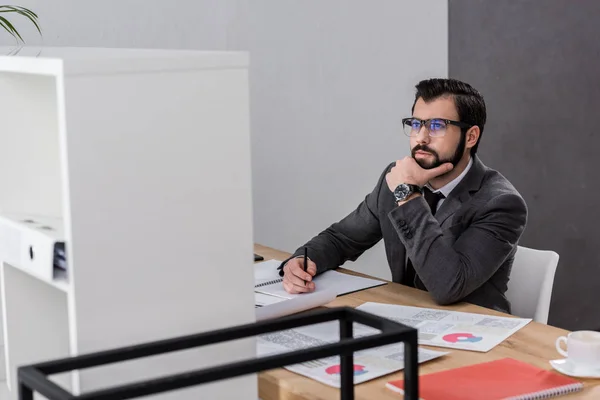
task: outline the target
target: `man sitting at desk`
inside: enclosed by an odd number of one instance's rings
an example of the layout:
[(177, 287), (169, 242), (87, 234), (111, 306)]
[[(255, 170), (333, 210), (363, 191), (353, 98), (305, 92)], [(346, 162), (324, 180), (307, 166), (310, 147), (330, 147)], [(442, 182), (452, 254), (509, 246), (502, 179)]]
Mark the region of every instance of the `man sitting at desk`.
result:
[[(312, 277), (329, 269), (337, 268), (348, 260), (353, 261), (383, 238), (393, 281), (428, 291), (437, 303), (443, 305), (464, 301), (505, 312), (511, 312), (505, 293), (518, 242), (526, 226), (527, 207), (522, 197), (509, 181), (498, 172), (485, 166), (476, 154), (486, 120), (486, 105), (480, 93), (466, 83), (451, 79), (431, 79), (418, 83), (411, 116), (402, 120), (404, 132), (410, 139), (411, 155), (386, 166), (373, 191), (349, 215), (327, 228), (299, 249), (279, 267), (285, 289), (291, 293), (314, 292), (315, 286)], [(306, 273), (303, 268), (304, 246), (308, 251), (308, 267)]]

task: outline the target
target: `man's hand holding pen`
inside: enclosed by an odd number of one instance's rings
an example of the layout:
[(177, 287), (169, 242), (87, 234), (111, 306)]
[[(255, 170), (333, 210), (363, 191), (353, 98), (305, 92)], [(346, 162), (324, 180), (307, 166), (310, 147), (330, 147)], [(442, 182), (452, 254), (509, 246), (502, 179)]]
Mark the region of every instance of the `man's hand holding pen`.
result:
[(283, 268), (284, 275), (283, 278), (283, 285), (286, 291), (291, 294), (306, 293), (313, 292), (315, 289), (315, 285), (312, 279), (316, 274), (317, 269), (315, 263), (309, 259), (305, 252), (304, 257), (297, 257), (288, 261)]

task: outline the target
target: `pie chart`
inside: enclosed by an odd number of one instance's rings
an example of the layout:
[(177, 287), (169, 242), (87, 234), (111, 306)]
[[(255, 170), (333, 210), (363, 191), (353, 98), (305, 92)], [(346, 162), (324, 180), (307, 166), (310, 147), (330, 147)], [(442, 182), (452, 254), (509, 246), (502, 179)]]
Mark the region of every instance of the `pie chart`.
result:
[(484, 339), (480, 336), (476, 336), (471, 333), (454, 333), (450, 334), (444, 335), (442, 339), (447, 342), (452, 343), (474, 342), (478, 342)]
[[(341, 367), (338, 363), (338, 365), (334, 365), (329, 367), (325, 369), (325, 372), (329, 375), (340, 375), (341, 373)], [(354, 374), (355, 376), (364, 374), (368, 372), (363, 365), (354, 364)]]

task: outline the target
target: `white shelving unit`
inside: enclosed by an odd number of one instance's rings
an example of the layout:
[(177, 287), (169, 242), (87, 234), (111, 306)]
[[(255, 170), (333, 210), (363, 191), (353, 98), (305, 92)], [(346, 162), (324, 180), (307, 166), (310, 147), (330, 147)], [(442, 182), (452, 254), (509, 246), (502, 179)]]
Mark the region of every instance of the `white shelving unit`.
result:
[[(96, 48), (24, 48), (16, 55), (0, 56), (0, 276), (3, 356), (5, 382), (0, 391), (16, 397), (16, 367), (25, 364), (221, 328), (254, 321), (249, 110), (247, 57), (246, 53)], [(251, 339), (57, 376), (57, 382), (78, 393), (255, 356), (255, 341)], [(170, 399), (210, 398), (229, 399), (257, 398), (256, 376), (249, 376), (157, 396)], [(67, 273), (57, 277), (52, 265), (53, 246), (56, 241), (66, 244)]]

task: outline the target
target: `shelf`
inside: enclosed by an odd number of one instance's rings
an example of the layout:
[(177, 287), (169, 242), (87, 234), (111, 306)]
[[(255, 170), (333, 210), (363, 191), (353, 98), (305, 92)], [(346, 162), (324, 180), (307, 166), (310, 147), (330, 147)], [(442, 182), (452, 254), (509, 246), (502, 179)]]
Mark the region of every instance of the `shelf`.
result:
[(41, 276), (30, 270), (25, 269), (17, 266), (12, 265), (10, 266), (29, 275), (49, 285), (66, 293), (70, 290), (70, 286), (66, 278), (58, 278), (53, 280), (49, 280)]
[(68, 272), (55, 267), (57, 246), (64, 247), (65, 239), (62, 218), (25, 214), (0, 214), (0, 244), (3, 249), (3, 262), (14, 268), (40, 280), (62, 291), (67, 292), (69, 288), (68, 277)]

